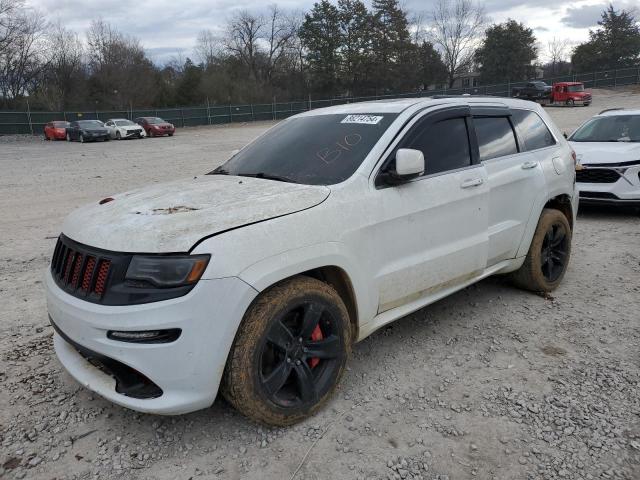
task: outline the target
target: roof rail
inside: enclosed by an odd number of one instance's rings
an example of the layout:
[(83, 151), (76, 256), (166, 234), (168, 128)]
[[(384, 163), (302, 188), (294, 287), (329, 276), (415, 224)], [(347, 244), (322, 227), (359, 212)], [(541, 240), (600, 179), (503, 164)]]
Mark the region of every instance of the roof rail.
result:
[(465, 98), (472, 97), (476, 98), (481, 97), (490, 97), (494, 98), (498, 97), (498, 96), (490, 94), (480, 94), (466, 93), (464, 94), (451, 94), (447, 95), (443, 94), (437, 95), (432, 95), (431, 98), (434, 99), (460, 98)]
[(624, 108), (622, 107), (618, 107), (614, 108), (611, 108), (600, 111), (598, 115), (600, 115), (607, 112), (611, 111), (615, 111), (624, 110)]

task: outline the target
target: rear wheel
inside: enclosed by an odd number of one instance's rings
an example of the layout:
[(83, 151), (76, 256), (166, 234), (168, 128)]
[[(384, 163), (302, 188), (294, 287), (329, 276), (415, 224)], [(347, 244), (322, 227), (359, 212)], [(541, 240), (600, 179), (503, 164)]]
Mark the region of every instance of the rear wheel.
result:
[(66, 140), (67, 142), (71, 142), (72, 141), (71, 138), (70, 134), (68, 132), (66, 135)]
[(552, 209), (544, 209), (541, 215), (524, 264), (517, 271), (512, 274), (512, 278), (517, 286), (529, 290), (539, 292), (549, 292), (557, 288), (564, 276), (570, 259), (572, 233), (568, 220), (564, 214), (558, 210)]
[(334, 391), (343, 372), (350, 350), (350, 327), (347, 310), (342, 300), (333, 288), (316, 279), (300, 276), (283, 282), (263, 292), (249, 308), (239, 328), (225, 368), (221, 390), (226, 399), (240, 412), (257, 421), (273, 425), (286, 426), (300, 421), (316, 412), (328, 399)]
[(147, 135), (149, 137), (153, 137), (154, 135), (152, 130), (148, 130)]
[(82, 133), (80, 133), (78, 139), (80, 143), (85, 143), (85, 141), (84, 137)]

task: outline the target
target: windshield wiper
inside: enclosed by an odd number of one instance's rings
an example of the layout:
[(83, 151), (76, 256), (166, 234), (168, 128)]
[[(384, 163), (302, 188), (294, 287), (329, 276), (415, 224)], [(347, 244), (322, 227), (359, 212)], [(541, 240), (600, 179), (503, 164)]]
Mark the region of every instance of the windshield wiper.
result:
[(219, 168), (216, 169), (208, 173), (208, 175), (229, 175), (229, 172), (223, 169)]
[(287, 177), (260, 172), (258, 173), (245, 173), (237, 174), (237, 176), (246, 177), (258, 178), (263, 179), (272, 180), (290, 183), (299, 183), (294, 180)]

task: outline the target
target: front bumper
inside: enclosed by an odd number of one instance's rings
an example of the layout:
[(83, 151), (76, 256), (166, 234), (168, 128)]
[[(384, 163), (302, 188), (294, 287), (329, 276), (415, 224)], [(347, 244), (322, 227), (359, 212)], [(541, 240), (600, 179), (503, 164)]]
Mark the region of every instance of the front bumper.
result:
[[(594, 183), (578, 182), (577, 186), (580, 192), (580, 204), (621, 205), (637, 206), (640, 205), (640, 165), (633, 165), (625, 168), (624, 173), (621, 173), (617, 181), (606, 183)], [(616, 170), (614, 169), (608, 169), (602, 165), (597, 167), (590, 167), (600, 170)]]
[[(60, 362), (78, 382), (116, 404), (139, 411), (158, 414), (181, 414), (208, 407), (215, 400), (229, 350), (240, 322), (247, 308), (257, 293), (253, 288), (238, 278), (202, 280), (187, 295), (174, 299), (146, 304), (127, 306), (107, 306), (94, 304), (69, 295), (56, 285), (49, 270), (46, 277), (47, 305), (50, 317), (57, 328), (66, 338), (54, 332), (54, 347)], [(162, 394), (154, 398), (135, 398), (116, 392), (116, 379), (87, 360), (77, 347), (111, 359), (142, 374), (160, 388)], [(131, 331), (165, 329), (179, 328), (183, 331), (178, 339), (170, 343), (145, 344), (124, 342), (107, 338), (108, 330)]]

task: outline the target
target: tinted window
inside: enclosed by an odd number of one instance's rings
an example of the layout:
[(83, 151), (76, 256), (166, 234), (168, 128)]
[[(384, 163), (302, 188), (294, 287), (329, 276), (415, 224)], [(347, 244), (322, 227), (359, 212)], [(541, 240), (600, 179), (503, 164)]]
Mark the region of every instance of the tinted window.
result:
[(524, 139), (524, 146), (527, 151), (548, 147), (556, 144), (555, 139), (543, 121), (536, 113), (531, 111), (514, 109), (512, 112), (512, 120), (520, 133)]
[(464, 118), (453, 118), (440, 121), (434, 124), (430, 123), (426, 128), (418, 129), (409, 135), (407, 141), (402, 144), (401, 148), (414, 148), (422, 151), (425, 159), (425, 175), (471, 166), (471, 159), (466, 122)]
[(517, 153), (517, 145), (514, 133), (511, 125), (507, 117), (481, 117), (473, 119), (475, 126), (479, 147), (480, 159), (485, 160)]
[(264, 177), (276, 177), (302, 184), (331, 185), (347, 179), (354, 173), (379, 139), (398, 115), (387, 113), (370, 113), (357, 115), (335, 114), (298, 117), (280, 123), (243, 149), (212, 173)]

